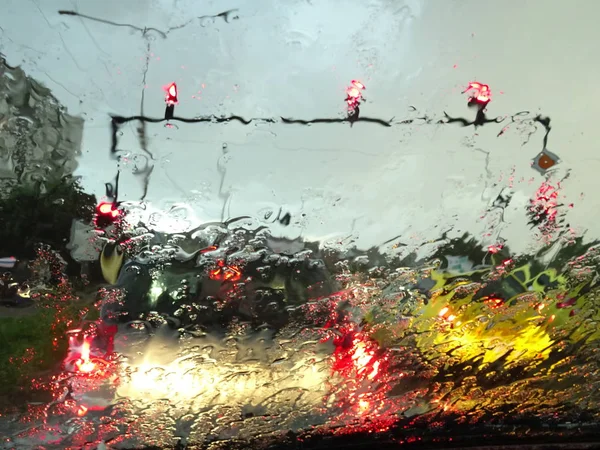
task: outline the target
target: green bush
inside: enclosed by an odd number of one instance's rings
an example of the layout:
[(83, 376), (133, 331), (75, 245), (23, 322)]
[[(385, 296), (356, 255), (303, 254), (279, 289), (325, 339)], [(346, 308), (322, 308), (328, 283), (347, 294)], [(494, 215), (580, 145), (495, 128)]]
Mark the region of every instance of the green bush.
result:
[[(66, 330), (78, 326), (84, 304), (72, 294), (70, 287), (64, 292), (64, 287), (54, 286), (49, 294), (39, 295), (35, 300), (36, 306), (23, 309), (10, 308), (0, 311), (0, 408), (31, 398), (31, 380), (56, 367), (64, 357), (67, 344)], [(35, 259), (38, 244), (45, 244), (69, 259), (65, 247), (70, 237), (72, 221), (76, 219), (87, 221), (92, 220), (96, 203), (95, 196), (84, 193), (76, 179), (71, 176), (29, 185), (18, 185), (7, 191), (0, 192), (0, 256), (15, 256), (21, 259)]]
[(19, 314), (20, 310), (16, 310), (18, 315), (11, 317), (0, 317), (0, 410), (4, 406), (28, 399), (36, 392), (31, 383), (33, 378), (38, 377), (60, 365), (66, 354), (68, 343), (66, 331), (80, 325), (83, 311), (87, 309), (87, 305), (75, 296), (47, 294), (36, 299), (36, 307), (28, 312)]

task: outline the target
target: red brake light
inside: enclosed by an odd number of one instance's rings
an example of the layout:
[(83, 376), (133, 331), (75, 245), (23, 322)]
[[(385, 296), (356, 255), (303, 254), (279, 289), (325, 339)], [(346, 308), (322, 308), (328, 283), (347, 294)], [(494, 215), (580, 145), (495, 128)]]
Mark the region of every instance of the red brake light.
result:
[(213, 280), (222, 281), (228, 281), (235, 282), (241, 279), (242, 275), (241, 269), (235, 265), (226, 265), (223, 261), (219, 261), (218, 267), (209, 271), (209, 278)]

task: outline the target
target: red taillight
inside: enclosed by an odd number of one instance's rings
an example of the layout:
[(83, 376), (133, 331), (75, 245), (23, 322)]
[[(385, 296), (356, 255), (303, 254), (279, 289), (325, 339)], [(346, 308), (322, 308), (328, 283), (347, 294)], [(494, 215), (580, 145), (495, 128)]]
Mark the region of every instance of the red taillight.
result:
[(229, 281), (234, 282), (240, 280), (242, 276), (242, 273), (240, 268), (234, 265), (227, 265), (223, 262), (219, 260), (218, 267), (209, 271), (209, 275), (210, 279), (220, 281)]

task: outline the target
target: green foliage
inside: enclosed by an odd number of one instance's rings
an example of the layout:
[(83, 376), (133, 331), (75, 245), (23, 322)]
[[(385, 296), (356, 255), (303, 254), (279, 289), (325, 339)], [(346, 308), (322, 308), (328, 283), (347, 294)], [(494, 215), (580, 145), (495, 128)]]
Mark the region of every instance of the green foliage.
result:
[[(32, 397), (31, 380), (56, 367), (65, 355), (67, 341), (65, 333), (72, 323), (79, 323), (82, 304), (72, 293), (61, 292), (57, 285), (57, 292), (35, 298), (36, 308), (6, 309), (6, 314), (0, 313), (0, 407), (18, 403)], [(42, 183), (19, 185), (0, 193), (0, 256), (14, 256), (20, 259), (35, 259), (37, 244), (45, 244), (62, 253), (69, 239), (73, 219), (92, 221), (96, 200), (94, 196), (84, 193), (76, 179), (70, 176), (59, 178), (51, 178)]]
[(0, 410), (6, 404), (29, 397), (32, 391), (31, 386), (32, 379), (57, 366), (64, 356), (68, 342), (65, 336), (69, 322), (79, 323), (80, 317), (80, 301), (74, 298), (70, 300), (68, 304), (57, 308), (53, 302), (57, 301), (55, 296), (44, 296), (39, 299), (35, 310), (32, 314), (20, 315), (13, 317), (0, 317)]
[[(52, 355), (52, 344), (49, 339), (49, 332), (52, 322), (52, 318), (48, 311), (40, 311), (31, 316), (23, 317), (10, 317), (0, 319), (0, 397), (8, 396), (17, 391), (30, 376), (48, 368), (47, 363), (53, 360)], [(24, 362), (30, 358), (32, 358), (31, 362)]]
[(94, 196), (84, 193), (76, 179), (69, 176), (57, 180), (31, 185), (19, 185), (10, 190), (9, 194), (0, 198), (0, 251), (6, 255), (12, 255), (24, 258), (32, 258), (35, 254), (35, 247), (37, 243), (43, 243), (51, 245), (55, 249), (62, 250), (70, 237), (71, 224), (73, 219), (88, 221), (93, 217), (96, 200)]

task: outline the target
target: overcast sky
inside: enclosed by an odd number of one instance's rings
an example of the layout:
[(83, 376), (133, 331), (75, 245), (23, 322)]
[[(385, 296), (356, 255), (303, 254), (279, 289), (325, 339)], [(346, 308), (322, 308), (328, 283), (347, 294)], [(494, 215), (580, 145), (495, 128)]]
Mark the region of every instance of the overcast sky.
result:
[[(416, 245), (449, 229), (454, 236), (467, 230), (490, 244), (504, 237), (518, 251), (536, 242), (526, 224), (525, 207), (544, 179), (530, 164), (543, 147), (544, 128), (532, 119), (538, 114), (552, 118), (548, 148), (562, 159), (553, 182), (570, 172), (559, 193), (569, 222), (577, 233), (598, 236), (596, 178), (600, 163), (596, 134), (598, 62), (596, 45), (600, 36), (596, 23), (600, 2), (579, 0), (576, 9), (556, 0), (489, 2), (474, 1), (326, 0), (249, 1), (141, 0), (2, 0), (0, 50), (11, 65), (20, 65), (30, 75), (49, 87), (70, 113), (84, 117), (83, 158), (77, 171), (87, 189), (101, 196), (117, 170), (117, 161), (111, 157), (111, 115), (128, 117), (142, 114), (149, 118), (163, 118), (165, 107), (163, 86), (176, 81), (180, 93), (174, 115), (189, 119), (213, 114), (274, 121), (203, 123), (147, 123), (147, 153), (139, 142), (136, 120), (123, 125), (117, 133), (117, 148), (122, 159), (122, 200), (137, 200), (143, 195), (143, 181), (131, 173), (135, 165), (153, 165), (146, 199), (157, 209), (184, 202), (191, 207), (190, 222), (244, 215), (263, 217), (268, 210), (290, 212), (290, 226), (273, 225), (275, 232), (291, 237), (325, 238), (366, 246), (377, 245), (401, 234), (403, 242)], [(392, 121), (388, 128), (374, 123), (285, 124), (281, 119), (343, 118), (345, 114), (345, 90), (355, 78), (366, 85), (360, 116)], [(492, 92), (487, 117), (505, 119), (476, 129), (455, 123), (436, 123), (447, 115), (473, 120), (476, 112), (467, 107), (466, 85), (475, 80), (488, 84)], [(502, 225), (493, 213), (484, 213), (501, 191), (514, 191)], [(82, 14), (59, 14), (60, 10)]]

